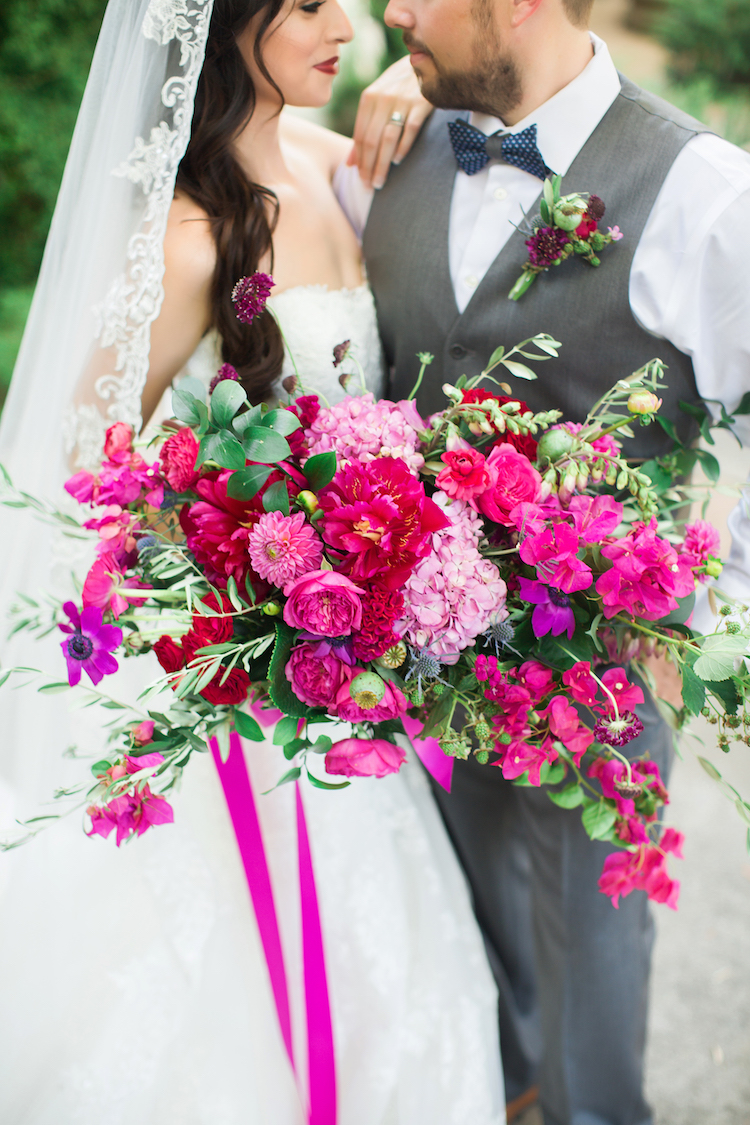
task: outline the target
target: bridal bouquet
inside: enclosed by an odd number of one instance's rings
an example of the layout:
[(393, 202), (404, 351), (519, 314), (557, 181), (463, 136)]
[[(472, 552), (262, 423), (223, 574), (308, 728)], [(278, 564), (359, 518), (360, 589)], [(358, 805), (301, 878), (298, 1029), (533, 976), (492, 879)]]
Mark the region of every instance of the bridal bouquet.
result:
[[(69, 686), (87, 676), (94, 687), (118, 669), (117, 659), (154, 651), (164, 675), (141, 696), (142, 711), (116, 724), (86, 799), (91, 833), (124, 841), (174, 817), (166, 795), (192, 757), (214, 739), (226, 756), (232, 731), (257, 742), (270, 735), (290, 764), (279, 784), (306, 775), (315, 787), (340, 788), (353, 776), (382, 777), (402, 767), (404, 732), (454, 758), (473, 757), (518, 785), (545, 786), (552, 802), (580, 812), (588, 835), (621, 846), (605, 860), (600, 886), (614, 901), (637, 887), (674, 907), (679, 886), (666, 871), (666, 854), (680, 854), (682, 836), (657, 818), (669, 795), (649, 753), (631, 762), (622, 750), (644, 730), (635, 710), (644, 695), (628, 669), (655, 652), (667, 654), (681, 675), (684, 706), (675, 722), (701, 712), (717, 725), (722, 749), (734, 738), (750, 741), (744, 703), (750, 680), (744, 661), (750, 630), (742, 613), (731, 609), (711, 636), (694, 636), (689, 625), (697, 584), (720, 572), (717, 531), (701, 518), (681, 526), (674, 516), (685, 498), (674, 480), (701, 453), (677, 445), (670, 457), (638, 466), (625, 459), (619, 439), (658, 417), (663, 370), (658, 360), (612, 388), (580, 423), (564, 421), (557, 410), (535, 413), (491, 373), (502, 367), (519, 378), (535, 377), (522, 361), (556, 357), (558, 342), (540, 334), (507, 352), (498, 347), (481, 377), (445, 386), (446, 408), (425, 420), (412, 401), (378, 401), (364, 391), (329, 407), (288, 378), (286, 404), (250, 406), (233, 368), (223, 365), (206, 395), (177, 389), (172, 404), (179, 426), (164, 429), (158, 458), (149, 464), (134, 447), (134, 431), (122, 422), (109, 427), (100, 468), (75, 474), (65, 488), (91, 514), (83, 526), (97, 534), (98, 549), (77, 603), (65, 602), (57, 616)], [(42, 624), (27, 601), (19, 628)], [(345, 371), (348, 343), (336, 348), (331, 362)], [(250, 280), (235, 299), (259, 300)], [(740, 812), (750, 822), (750, 806), (735, 794)], [(423, 354), (420, 381), (432, 358)]]

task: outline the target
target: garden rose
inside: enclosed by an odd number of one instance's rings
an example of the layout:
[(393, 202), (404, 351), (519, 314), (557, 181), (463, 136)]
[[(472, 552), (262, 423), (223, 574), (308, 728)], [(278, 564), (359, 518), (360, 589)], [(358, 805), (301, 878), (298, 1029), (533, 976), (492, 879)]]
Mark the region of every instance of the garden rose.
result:
[(129, 424), (118, 422), (107, 429), (105, 438), (104, 451), (105, 457), (111, 460), (129, 460), (133, 451), (132, 446), (134, 434), (133, 428)]
[(541, 476), (528, 459), (509, 444), (503, 444), (492, 449), (486, 463), (490, 478), (489, 487), (478, 496), (475, 502), (481, 513), (490, 519), (505, 526), (512, 526), (513, 522), (510, 518), (510, 513), (519, 503), (536, 501), (541, 485)]
[(485, 490), (490, 482), (490, 477), (483, 454), (463, 441), (458, 447), (446, 451), (441, 457), (446, 466), (438, 475), (436, 481), (437, 486), (450, 497), (462, 500), (470, 500)]
[(325, 757), (326, 773), (347, 776), (368, 776), (381, 777), (397, 772), (406, 759), (406, 752), (398, 746), (382, 739), (372, 739), (366, 740), (350, 738), (335, 743)]
[(199, 477), (199, 473), (194, 469), (199, 449), (199, 444), (192, 430), (187, 426), (168, 437), (162, 448), (160, 458), (162, 475), (174, 491), (179, 493), (184, 492), (193, 487)]
[(335, 650), (323, 655), (316, 655), (316, 645), (304, 643), (292, 649), (285, 673), (297, 698), (313, 707), (327, 707), (343, 685), (351, 679), (351, 669), (335, 655)]
[(234, 667), (223, 684), (220, 682), (224, 674), (225, 669), (219, 669), (215, 677), (200, 693), (207, 701), (215, 705), (238, 705), (246, 700), (250, 684), (249, 674), (242, 669)]
[(284, 621), (295, 628), (303, 629), (317, 636), (328, 637), (347, 636), (362, 626), (362, 592), (358, 586), (345, 576), (334, 572), (320, 570), (304, 575), (287, 588), (287, 600), (284, 610)]

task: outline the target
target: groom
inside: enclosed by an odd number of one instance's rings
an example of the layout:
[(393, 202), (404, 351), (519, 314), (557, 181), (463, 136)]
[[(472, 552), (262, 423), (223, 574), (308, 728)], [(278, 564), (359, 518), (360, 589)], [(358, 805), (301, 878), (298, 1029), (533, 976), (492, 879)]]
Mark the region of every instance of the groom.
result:
[[(437, 107), (409, 155), (375, 196), (364, 233), (364, 250), (392, 379), (391, 398), (405, 397), (415, 381), (418, 351), (436, 356), (417, 400), (423, 416), (444, 406), (442, 383), (478, 374), (499, 342), (509, 346), (543, 330), (563, 342), (561, 358), (539, 367), (539, 381), (522, 386), (531, 409), (561, 408), (564, 418), (581, 421), (590, 405), (619, 378), (658, 355), (669, 367), (663, 412), (686, 440), (693, 435), (689, 416), (677, 408), (680, 400), (721, 399), (731, 409), (750, 386), (750, 223), (750, 157), (618, 75), (603, 43), (586, 30), (592, 0), (389, 0), (385, 22), (401, 30), (424, 95)], [(654, 929), (644, 895), (634, 893), (615, 910), (596, 884), (608, 846), (588, 840), (576, 814), (557, 808), (540, 789), (514, 787), (494, 769), (457, 761), (452, 794), (435, 793), (467, 874), (500, 993), (500, 1025), (508, 1100), (520, 1104), (537, 1084), (546, 1125), (647, 1125), (652, 1119), (642, 1091), (648, 979)], [(549, 171), (563, 175), (562, 190), (592, 192), (606, 203), (606, 222), (621, 229), (624, 239), (605, 250), (598, 270), (573, 260), (542, 276), (517, 304), (506, 298), (527, 257), (524, 235), (514, 226), (536, 212), (543, 178)], [(628, 748), (634, 758), (647, 751), (667, 776), (672, 737), (651, 703), (640, 709), (646, 732)], [(659, 426), (640, 429), (627, 452), (646, 458), (663, 452), (669, 442)], [(483, 135), (502, 132), (484, 147)]]

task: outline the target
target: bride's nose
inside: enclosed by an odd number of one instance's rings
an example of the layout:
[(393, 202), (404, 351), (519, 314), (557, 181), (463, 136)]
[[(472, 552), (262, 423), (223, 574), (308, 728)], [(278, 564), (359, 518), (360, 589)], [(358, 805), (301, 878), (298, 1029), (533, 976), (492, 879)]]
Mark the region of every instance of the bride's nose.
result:
[(350, 20), (337, 0), (329, 0), (331, 15), (331, 24), (329, 30), (329, 37), (333, 40), (340, 43), (349, 43), (354, 37), (354, 31)]

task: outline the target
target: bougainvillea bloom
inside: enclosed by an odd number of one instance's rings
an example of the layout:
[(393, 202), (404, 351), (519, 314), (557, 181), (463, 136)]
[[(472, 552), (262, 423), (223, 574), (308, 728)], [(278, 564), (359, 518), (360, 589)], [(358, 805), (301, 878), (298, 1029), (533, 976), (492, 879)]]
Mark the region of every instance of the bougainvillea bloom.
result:
[[(711, 556), (716, 556), (720, 548), (720, 535), (717, 529), (706, 520), (699, 519), (685, 526), (685, 535), (680, 554), (687, 561), (691, 567), (703, 566)], [(705, 582), (706, 576), (701, 574), (700, 580)]]
[(663, 833), (660, 845), (643, 844), (634, 851), (616, 852), (605, 859), (603, 871), (598, 884), (601, 891), (610, 896), (614, 907), (618, 909), (620, 896), (625, 897), (636, 889), (645, 890), (650, 900), (665, 903), (673, 909), (677, 908), (680, 883), (669, 877), (666, 868), (666, 853), (671, 852), (680, 858), (683, 836), (679, 833), (669, 829)]
[(694, 580), (689, 563), (684, 556), (679, 556), (669, 542), (656, 536), (656, 518), (648, 524), (636, 523), (628, 535), (605, 544), (601, 549), (602, 556), (613, 561), (613, 567), (596, 580), (596, 589), (602, 600), (605, 617), (610, 618), (619, 613), (643, 617), (647, 620), (657, 620), (678, 608), (678, 599), (694, 592)]
[(333, 775), (372, 777), (381, 777), (397, 772), (406, 760), (406, 753), (401, 747), (381, 739), (369, 739), (365, 740), (352, 738), (335, 743), (325, 757), (326, 772)]
[(303, 574), (319, 569), (323, 555), (322, 544), (315, 530), (306, 520), (304, 512), (298, 512), (290, 517), (276, 511), (262, 515), (248, 536), (247, 543), (251, 562), (256, 572), (275, 586), (284, 587)]
[(68, 635), (61, 645), (67, 664), (68, 680), (71, 687), (80, 683), (82, 671), (86, 672), (94, 685), (100, 683), (104, 676), (118, 671), (118, 662), (111, 654), (122, 642), (123, 633), (119, 627), (103, 623), (102, 610), (94, 606), (86, 607), (80, 612), (72, 601), (63, 604), (63, 608), (71, 624), (59, 624), (59, 629)]
[(320, 506), (325, 513), (322, 529), (325, 542), (342, 557), (339, 568), (356, 580), (364, 581), (378, 576), (390, 589), (398, 589), (419, 560), (430, 553), (432, 534), (447, 526), (449, 521), (434, 501), (427, 498), (423, 484), (413, 476), (403, 459), (382, 457), (365, 464), (355, 461), (338, 472), (331, 483), (319, 495)]
[(577, 557), (580, 545), (578, 534), (567, 524), (562, 522), (546, 528), (537, 534), (527, 535), (520, 545), (519, 552), (521, 559), (526, 563), (536, 567), (538, 578), (566, 593), (570, 593), (588, 588), (592, 584), (593, 578), (590, 567)]
[(241, 278), (234, 286), (231, 297), (237, 319), (242, 322), (249, 325), (259, 315), (263, 312), (274, 285), (274, 278), (262, 272), (255, 272), (252, 276)]
[(151, 827), (161, 824), (172, 823), (174, 819), (173, 809), (166, 799), (152, 793), (148, 785), (144, 785), (140, 790), (112, 799), (104, 807), (90, 806), (87, 811), (91, 819), (91, 828), (86, 834), (90, 836), (97, 834), (106, 839), (116, 827), (116, 843), (118, 848), (123, 841), (132, 835), (140, 836)]

